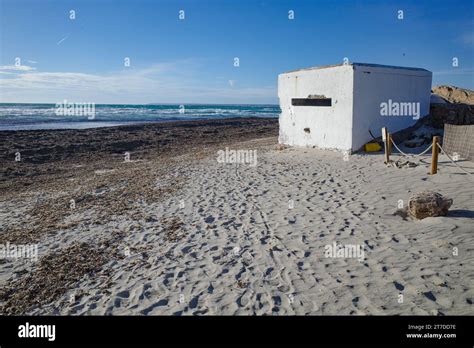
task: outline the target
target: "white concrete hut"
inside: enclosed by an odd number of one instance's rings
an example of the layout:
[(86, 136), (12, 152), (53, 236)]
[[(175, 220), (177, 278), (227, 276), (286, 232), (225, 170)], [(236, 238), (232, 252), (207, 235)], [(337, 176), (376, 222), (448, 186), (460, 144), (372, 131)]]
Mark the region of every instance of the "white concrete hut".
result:
[(330, 66), (308, 68), (280, 74), (278, 78), (278, 93), (282, 112), (279, 119), (279, 143), (294, 146), (314, 146), (325, 149), (333, 149), (352, 152), (359, 150), (363, 145), (371, 140), (370, 130), (375, 137), (380, 136), (382, 127), (387, 127), (391, 133), (411, 126), (420, 118), (429, 114), (432, 73), (426, 69), (355, 63)]

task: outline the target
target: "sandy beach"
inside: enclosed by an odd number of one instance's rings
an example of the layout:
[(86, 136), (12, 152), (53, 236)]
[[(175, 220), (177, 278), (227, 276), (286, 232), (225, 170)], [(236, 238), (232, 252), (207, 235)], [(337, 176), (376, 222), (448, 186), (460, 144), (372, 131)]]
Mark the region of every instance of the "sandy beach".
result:
[[(59, 315), (360, 315), (473, 315), (474, 285), (473, 223), (474, 213), (474, 186), (467, 175), (461, 172), (442, 155), (438, 174), (429, 176), (429, 153), (413, 168), (386, 167), (382, 154), (355, 154), (346, 158), (341, 153), (310, 148), (277, 147), (278, 119), (228, 119), (224, 120), (179, 122), (80, 130), (68, 130), (0, 132), (0, 244), (37, 245), (37, 260), (14, 258), (0, 260), (0, 312), (4, 314)], [(417, 221), (396, 212), (414, 194), (429, 188), (455, 200), (447, 217), (432, 217)], [(251, 151), (256, 156), (247, 163), (224, 163), (218, 160), (219, 151)], [(327, 257), (327, 245), (356, 245), (364, 252), (356, 257)], [(473, 162), (465, 161), (462, 166), (474, 173)], [(17, 151), (22, 160), (15, 161)]]

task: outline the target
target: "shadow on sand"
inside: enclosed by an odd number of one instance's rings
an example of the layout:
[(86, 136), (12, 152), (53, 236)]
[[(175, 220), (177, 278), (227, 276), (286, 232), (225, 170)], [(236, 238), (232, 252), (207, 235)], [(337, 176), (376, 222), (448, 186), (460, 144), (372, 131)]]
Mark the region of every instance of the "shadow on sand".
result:
[(449, 211), (447, 216), (449, 217), (466, 218), (474, 218), (474, 211), (468, 210), (459, 209), (457, 210), (451, 210)]

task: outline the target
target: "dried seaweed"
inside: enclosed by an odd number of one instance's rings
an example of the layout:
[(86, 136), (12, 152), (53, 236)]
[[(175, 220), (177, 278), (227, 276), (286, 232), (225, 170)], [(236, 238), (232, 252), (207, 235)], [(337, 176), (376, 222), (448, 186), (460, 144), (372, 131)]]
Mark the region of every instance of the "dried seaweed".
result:
[(75, 243), (64, 249), (49, 254), (41, 258), (37, 267), (31, 272), (27, 273), (19, 278), (13, 279), (9, 281), (9, 285), (0, 290), (0, 296), (1, 306), (0, 312), (7, 315), (13, 315), (24, 314), (38, 306), (42, 306), (53, 302), (62, 296), (76, 285), (85, 276), (94, 277), (110, 260), (123, 258), (116, 247), (116, 245), (111, 239), (102, 243), (98, 246), (85, 243)]

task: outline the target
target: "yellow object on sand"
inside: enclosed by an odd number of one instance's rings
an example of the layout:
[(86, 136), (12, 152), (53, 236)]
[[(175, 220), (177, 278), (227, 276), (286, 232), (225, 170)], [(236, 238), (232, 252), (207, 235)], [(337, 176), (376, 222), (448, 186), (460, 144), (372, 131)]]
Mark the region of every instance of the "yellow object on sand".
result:
[(365, 151), (368, 152), (376, 152), (381, 150), (383, 148), (377, 143), (369, 143), (365, 144)]

